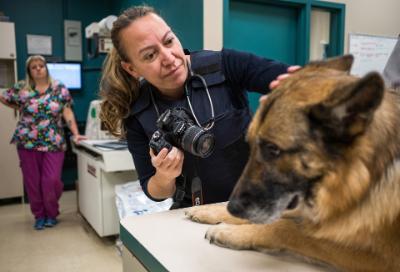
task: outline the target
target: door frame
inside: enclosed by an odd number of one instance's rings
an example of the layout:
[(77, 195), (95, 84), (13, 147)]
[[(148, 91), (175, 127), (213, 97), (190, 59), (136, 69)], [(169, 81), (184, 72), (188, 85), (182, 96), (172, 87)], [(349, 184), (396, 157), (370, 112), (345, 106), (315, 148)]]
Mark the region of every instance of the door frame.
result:
[[(296, 51), (296, 64), (303, 65), (309, 61), (310, 56), (310, 52), (311, 13), (312, 9), (317, 8), (330, 12), (330, 43), (327, 50), (328, 56), (332, 57), (333, 56), (342, 55), (344, 50), (345, 7), (345, 4), (335, 3), (323, 1), (311, 0), (253, 0), (244, 2), (251, 3), (264, 4), (296, 9), (298, 14), (297, 21), (297, 35), (298, 41)], [(223, 29), (227, 29), (229, 25), (229, 19), (230, 1), (245, 1), (243, 0), (223, 0)], [(223, 30), (223, 45), (228, 38), (228, 32)]]

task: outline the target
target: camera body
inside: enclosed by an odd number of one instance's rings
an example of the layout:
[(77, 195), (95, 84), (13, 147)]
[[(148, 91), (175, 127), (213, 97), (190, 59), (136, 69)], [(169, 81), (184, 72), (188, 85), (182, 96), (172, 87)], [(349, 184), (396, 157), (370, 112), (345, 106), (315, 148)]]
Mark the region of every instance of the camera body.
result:
[(212, 154), (215, 142), (214, 135), (203, 128), (196, 125), (190, 115), (186, 111), (185, 109), (179, 108), (171, 108), (173, 109), (168, 109), (157, 119), (156, 124), (158, 128), (153, 134), (150, 140), (149, 146), (151, 147), (156, 155), (164, 148), (171, 150), (173, 145), (175, 146), (189, 152), (194, 155), (204, 158)]

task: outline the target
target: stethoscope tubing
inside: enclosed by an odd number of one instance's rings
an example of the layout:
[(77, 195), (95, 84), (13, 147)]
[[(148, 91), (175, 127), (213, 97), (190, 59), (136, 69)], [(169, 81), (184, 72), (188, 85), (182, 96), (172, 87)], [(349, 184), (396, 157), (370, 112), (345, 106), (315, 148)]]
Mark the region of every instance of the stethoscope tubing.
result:
[[(187, 63), (188, 68), (189, 72), (188, 78), (185, 83), (184, 86), (185, 93), (188, 104), (191, 112), (195, 120), (197, 125), (207, 131), (213, 128), (213, 127), (215, 123), (215, 115), (213, 102), (206, 82), (203, 76), (193, 73), (193, 72), (189, 63)], [(188, 84), (189, 84), (197, 79), (202, 83), (203, 87), (207, 94), (210, 105), (211, 111), (211, 122), (209, 123), (204, 127), (201, 125), (193, 109), (193, 108), (192, 104), (190, 100), (190, 96), (188, 88)], [(153, 92), (150, 89), (150, 94), (152, 102), (155, 108), (157, 115), (158, 119), (160, 117), (160, 113), (157, 105), (154, 98)]]

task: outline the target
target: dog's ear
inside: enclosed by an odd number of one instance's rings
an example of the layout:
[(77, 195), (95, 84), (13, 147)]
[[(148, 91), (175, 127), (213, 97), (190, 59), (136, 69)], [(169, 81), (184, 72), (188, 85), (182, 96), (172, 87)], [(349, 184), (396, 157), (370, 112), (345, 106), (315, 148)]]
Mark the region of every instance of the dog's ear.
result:
[(319, 68), (323, 67), (342, 71), (347, 72), (349, 72), (353, 63), (354, 59), (355, 58), (351, 55), (344, 55), (344, 56), (332, 58), (326, 60), (320, 61), (314, 61), (309, 63), (306, 67), (313, 68)]
[(322, 130), (325, 136), (330, 140), (342, 142), (350, 142), (358, 135), (364, 132), (371, 120), (375, 111), (380, 104), (382, 100), (384, 92), (384, 82), (380, 75), (376, 71), (368, 74), (364, 77), (356, 81), (343, 86), (339, 87), (331, 94), (329, 98), (319, 104), (312, 106), (309, 113), (310, 115), (311, 124)]

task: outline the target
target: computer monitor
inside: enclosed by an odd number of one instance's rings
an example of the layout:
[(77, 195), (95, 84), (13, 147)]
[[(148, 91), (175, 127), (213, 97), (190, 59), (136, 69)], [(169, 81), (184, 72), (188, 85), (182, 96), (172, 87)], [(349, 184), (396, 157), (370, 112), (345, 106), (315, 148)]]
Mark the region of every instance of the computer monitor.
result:
[(61, 81), (69, 90), (78, 90), (82, 88), (82, 78), (81, 80), (82, 70), (81, 63), (48, 63), (47, 66), (50, 75), (53, 79)]

